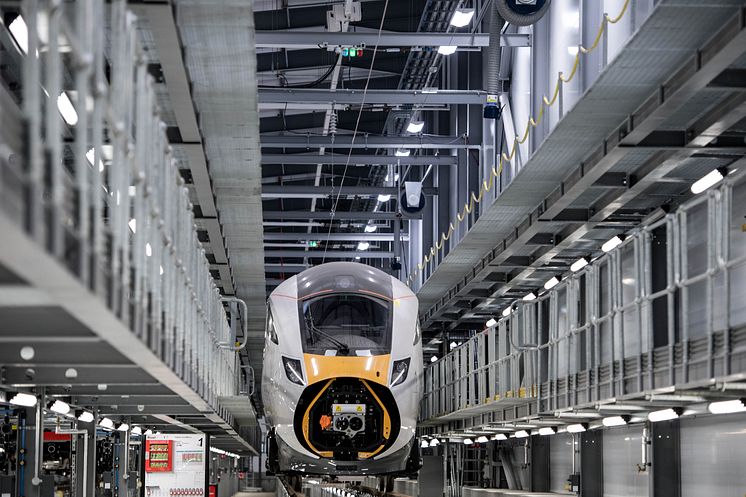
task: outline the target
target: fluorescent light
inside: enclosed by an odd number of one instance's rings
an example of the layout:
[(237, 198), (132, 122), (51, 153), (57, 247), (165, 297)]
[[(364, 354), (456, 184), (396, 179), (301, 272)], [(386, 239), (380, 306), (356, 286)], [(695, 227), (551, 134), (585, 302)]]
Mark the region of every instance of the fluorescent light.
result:
[(520, 431), (516, 431), (514, 435), (516, 439), (517, 438), (526, 438), (530, 436), (530, 434), (525, 430), (518, 430)]
[(57, 104), (58, 110), (62, 116), (66, 123), (72, 126), (76, 125), (78, 121), (78, 115), (73, 105), (68, 96), (66, 92), (62, 92), (57, 99)]
[(450, 25), (457, 27), (464, 27), (468, 25), (471, 21), (474, 15), (474, 9), (457, 9), (454, 13), (450, 21)]
[(676, 409), (671, 408), (650, 412), (648, 416), (649, 421), (653, 422), (657, 422), (675, 419), (679, 417), (679, 413)]
[(619, 426), (626, 425), (628, 421), (628, 418), (624, 416), (613, 416), (609, 417), (603, 418), (602, 423), (604, 426), (609, 427)]
[(493, 440), (497, 441), (498, 440), (506, 440), (509, 438), (504, 434), (500, 433), (493, 436), (492, 439)]
[(55, 400), (53, 404), (48, 408), (53, 412), (64, 415), (70, 413), (70, 405), (60, 400)]
[(437, 361), (438, 359), (438, 357), (436, 356), (432, 356), (430, 361), (433, 363)]
[(578, 433), (585, 432), (587, 428), (585, 424), (579, 423), (577, 424), (572, 424), (567, 426), (566, 428), (567, 432), (572, 433)]
[(469, 445), (473, 444), (473, 443), (472, 439), (468, 438), (467, 438), (463, 440), (463, 442), (465, 445)]
[(370, 224), (365, 226), (364, 231), (367, 233), (371, 233), (376, 231), (377, 230), (377, 226), (375, 225), (370, 225)]
[(532, 301), (536, 299), (537, 297), (537, 295), (533, 292), (529, 292), (528, 294), (524, 296), (522, 300), (525, 301)]
[(503, 317), (507, 317), (511, 314), (512, 310), (510, 306), (502, 311), (502, 315)]
[(431, 440), (429, 444), (430, 447), (434, 447), (440, 444), (440, 441), (436, 438), (435, 438)]
[(131, 434), (134, 435), (142, 435), (142, 430), (140, 426), (134, 426), (131, 431)]
[(370, 245), (370, 242), (360, 241), (357, 246), (357, 250), (362, 251), (364, 251), (368, 249)]
[(496, 325), (497, 323), (497, 322), (494, 318), (490, 318), (485, 324), (486, 327), (492, 327)]
[(27, 407), (32, 407), (36, 405), (37, 399), (35, 395), (19, 392), (14, 395), (10, 400), (10, 404), (22, 406)]
[(548, 290), (556, 286), (560, 281), (559, 277), (555, 276), (554, 276), (545, 283), (544, 286), (545, 289)]
[(112, 420), (108, 418), (104, 417), (99, 421), (98, 426), (99, 426), (106, 429), (113, 430), (114, 428), (114, 424)]
[(582, 257), (579, 259), (570, 266), (571, 271), (573, 272), (577, 272), (579, 271), (589, 264), (589, 260), (584, 257)]
[(550, 435), (554, 435), (556, 432), (554, 428), (550, 427), (543, 427), (539, 429), (539, 435), (546, 436)]
[(457, 48), (457, 46), (440, 46), (438, 49), (438, 53), (442, 55), (450, 55), (456, 52)]
[(16, 41), (21, 50), (25, 53), (24, 54), (28, 53), (28, 31), (27, 26), (23, 18), (19, 14), (13, 21), (9, 26), (9, 29)]
[(389, 194), (383, 195), (385, 194), (379, 194), (377, 198), (378, 202), (385, 203), (383, 202), (387, 202), (391, 199), (391, 195)]
[(613, 237), (606, 242), (602, 246), (602, 251), (607, 252), (607, 253), (622, 244), (623, 240), (623, 237), (619, 235)]
[(476, 441), (478, 443), (487, 443), (489, 440), (487, 436), (481, 435), (483, 436), (479, 436)]
[(706, 175), (691, 185), (691, 192), (694, 194), (699, 194), (713, 186), (721, 181), (724, 177), (723, 171), (720, 169), (714, 169)]
[(123, 423), (123, 422), (117, 425), (116, 429), (121, 432), (126, 432), (129, 430), (129, 426), (127, 423)]
[(407, 127), (407, 132), (410, 133), (419, 133), (424, 129), (424, 125), (425, 125), (424, 121), (410, 121)]
[(708, 407), (709, 412), (713, 414), (726, 414), (731, 413), (742, 412), (746, 411), (746, 406), (742, 400), (731, 400), (727, 401), (723, 401), (710, 403)]
[(82, 422), (87, 423), (94, 421), (94, 417), (92, 413), (88, 411), (82, 411), (79, 415), (77, 419)]
[(407, 149), (402, 149), (400, 148), (395, 150), (395, 156), (400, 157), (406, 157), (410, 156), (411, 152), (411, 150)]

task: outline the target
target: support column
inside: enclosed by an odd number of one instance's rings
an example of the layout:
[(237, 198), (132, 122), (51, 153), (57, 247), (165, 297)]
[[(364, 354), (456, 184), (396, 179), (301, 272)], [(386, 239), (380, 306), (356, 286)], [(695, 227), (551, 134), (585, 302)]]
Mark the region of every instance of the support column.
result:
[(680, 426), (680, 419), (668, 421), (651, 423), (651, 445), (650, 449), (652, 478), (650, 478), (651, 488), (650, 497), (681, 497), (681, 477)]
[(595, 431), (587, 431), (581, 434), (580, 441), (580, 493), (581, 497), (598, 497), (603, 495), (603, 433), (600, 429)]

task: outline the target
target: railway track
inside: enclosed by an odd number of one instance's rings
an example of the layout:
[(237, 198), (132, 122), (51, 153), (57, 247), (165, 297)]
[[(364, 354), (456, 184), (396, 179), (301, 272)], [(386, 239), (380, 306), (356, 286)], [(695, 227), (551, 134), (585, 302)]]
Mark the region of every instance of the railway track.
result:
[(329, 483), (328, 484), (322, 483), (315, 488), (300, 492), (293, 489), (289, 482), (284, 479), (280, 479), (284, 492), (287, 497), (409, 497), (402, 494), (391, 492), (382, 492), (372, 488), (358, 485), (349, 485)]

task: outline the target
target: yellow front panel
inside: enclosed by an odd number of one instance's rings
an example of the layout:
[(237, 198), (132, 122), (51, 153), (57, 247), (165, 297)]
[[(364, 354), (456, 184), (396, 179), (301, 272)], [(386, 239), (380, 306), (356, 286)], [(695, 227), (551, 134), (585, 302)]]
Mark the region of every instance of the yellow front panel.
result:
[(305, 369), (309, 385), (332, 378), (343, 377), (350, 377), (362, 379), (388, 386), (388, 375), (390, 360), (390, 355), (370, 356), (329, 356), (309, 354), (304, 354)]

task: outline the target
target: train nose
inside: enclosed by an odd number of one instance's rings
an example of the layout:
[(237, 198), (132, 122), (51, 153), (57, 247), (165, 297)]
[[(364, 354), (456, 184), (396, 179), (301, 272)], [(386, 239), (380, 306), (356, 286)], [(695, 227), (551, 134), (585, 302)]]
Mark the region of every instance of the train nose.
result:
[(386, 386), (365, 379), (352, 377), (339, 377), (312, 384), (307, 387), (301, 395), (296, 412), (294, 421), (296, 436), (307, 449), (321, 457), (343, 461), (354, 461), (368, 459), (382, 452), (392, 444), (400, 428), (400, 415), (392, 393)]

